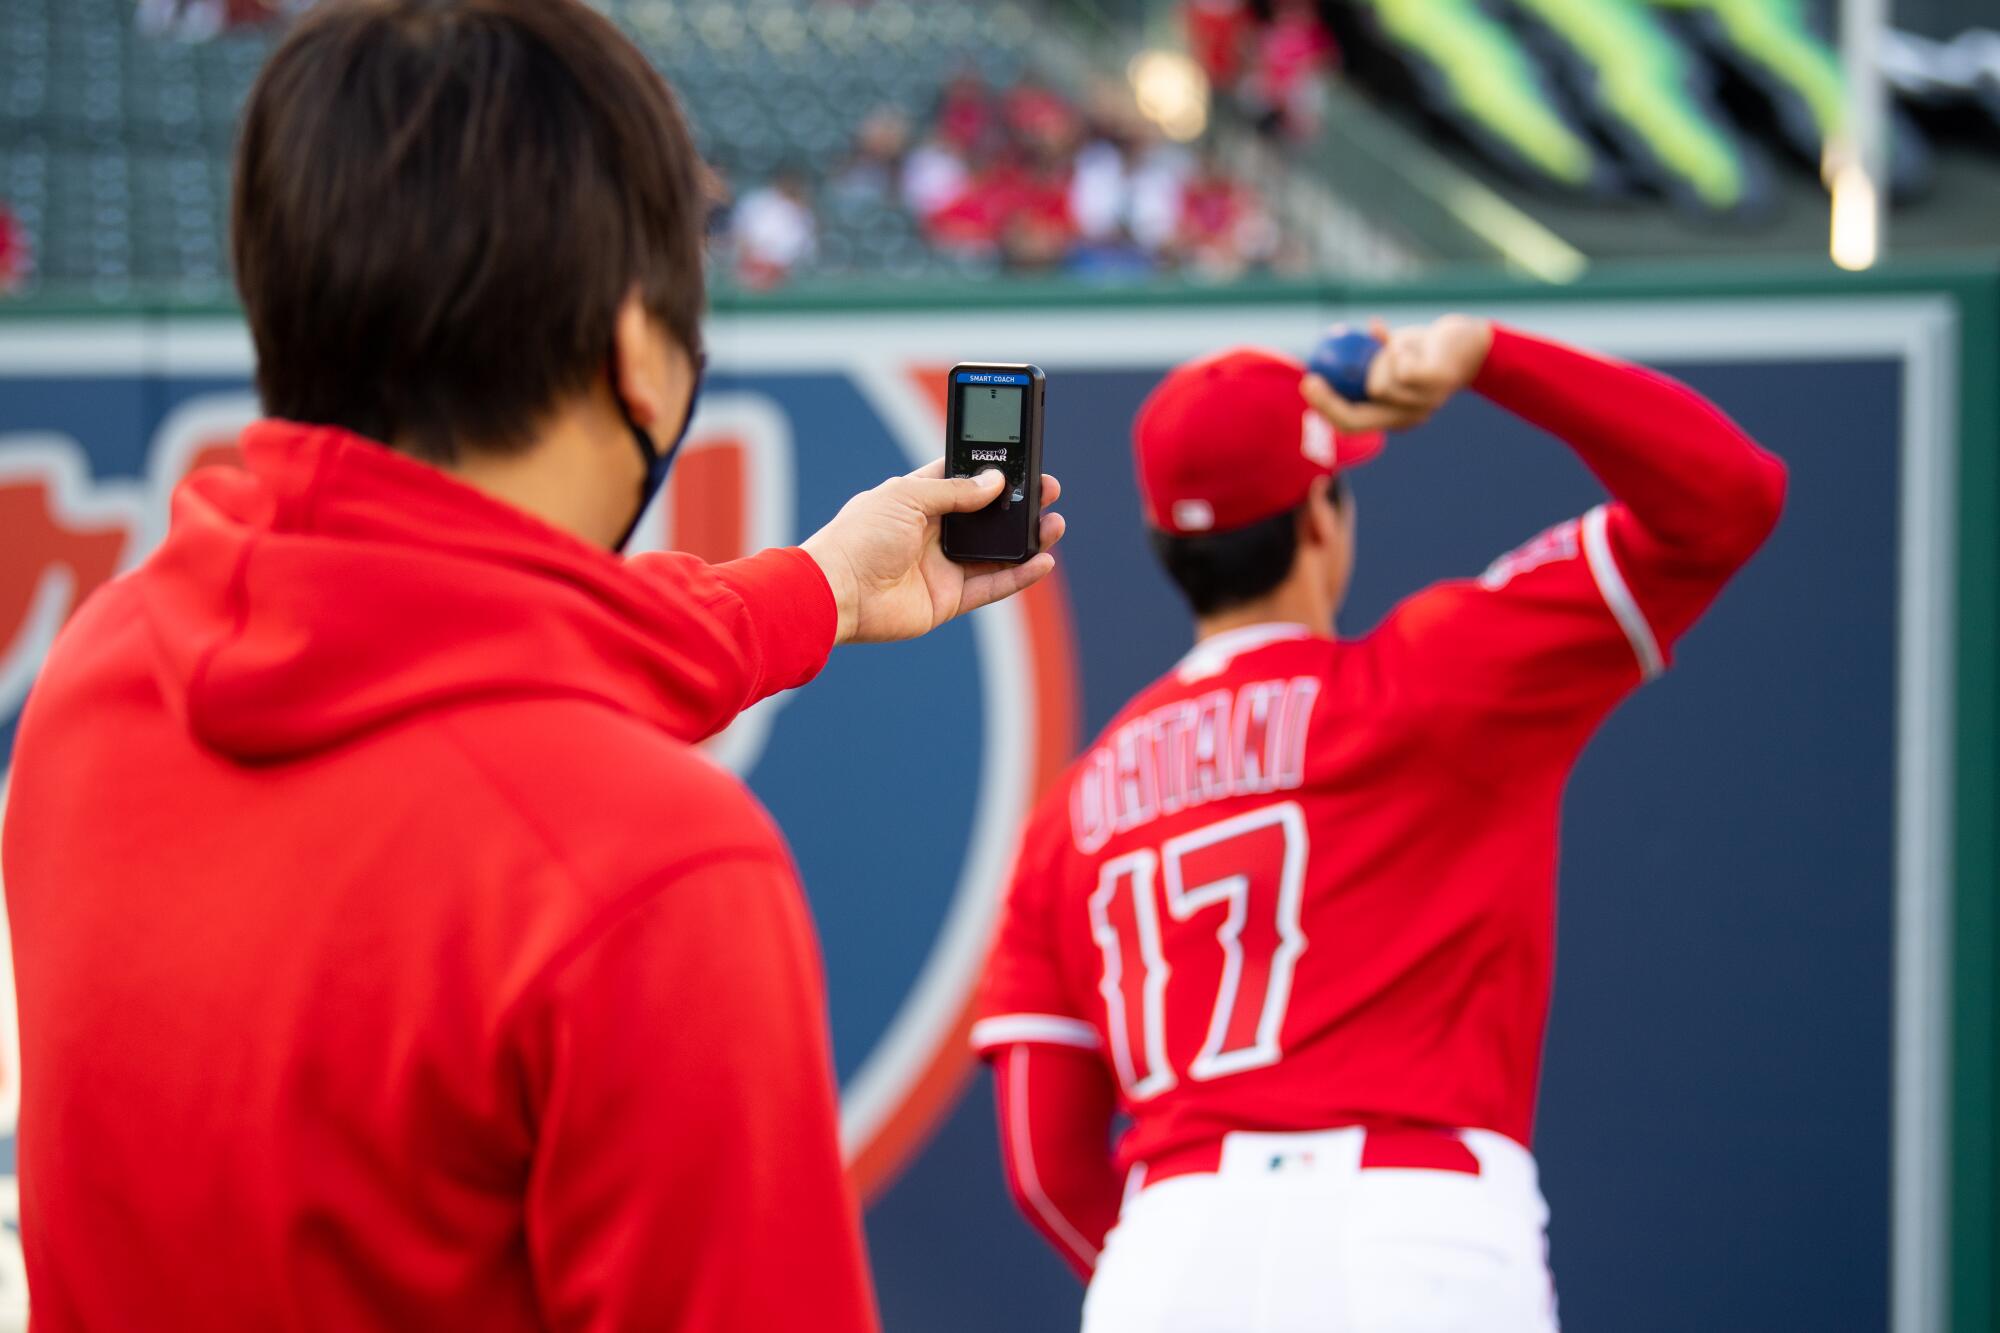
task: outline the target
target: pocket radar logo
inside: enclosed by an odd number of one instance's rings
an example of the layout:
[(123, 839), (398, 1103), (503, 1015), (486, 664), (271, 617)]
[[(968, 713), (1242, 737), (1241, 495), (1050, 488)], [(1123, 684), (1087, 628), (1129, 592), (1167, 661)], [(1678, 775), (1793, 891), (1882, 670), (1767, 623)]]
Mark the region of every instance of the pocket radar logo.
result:
[[(1064, 596), (1053, 580), (1030, 594), (963, 619), (914, 644), (838, 653), (817, 682), (754, 708), (709, 746), (712, 756), (744, 777), (777, 817), (796, 855), (823, 940), (842, 1100), (842, 1133), (851, 1173), (865, 1198), (886, 1185), (953, 1101), (971, 1064), (963, 1036), (1021, 820), (1076, 743), (1073, 648)], [(256, 414), (247, 341), (237, 326), (207, 322), (145, 332), (136, 325), (70, 341), (15, 323), (0, 336), (0, 648), (0, 783), (28, 688), (59, 627), (93, 589), (142, 560), (165, 534), (172, 488), (195, 466), (234, 464), (236, 435)], [(754, 335), (735, 359), (722, 355), (669, 485), (642, 521), (634, 549), (680, 548), (716, 562), (800, 540), (858, 489), (936, 458), (944, 438), (945, 370), (871, 352), (862, 340), (827, 339), (827, 355), (758, 362)], [(11, 1059), (0, 1070), (0, 1132), (11, 1138), (18, 1085)], [(13, 1270), (0, 1254), (0, 1302)]]

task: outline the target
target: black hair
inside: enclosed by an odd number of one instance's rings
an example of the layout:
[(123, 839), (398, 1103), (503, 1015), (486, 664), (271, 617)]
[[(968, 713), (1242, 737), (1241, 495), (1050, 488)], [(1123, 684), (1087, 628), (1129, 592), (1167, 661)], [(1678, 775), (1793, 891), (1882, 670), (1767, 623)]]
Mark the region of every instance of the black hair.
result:
[[(1215, 615), (1249, 603), (1275, 590), (1290, 573), (1298, 553), (1299, 525), (1306, 501), (1289, 509), (1241, 528), (1219, 533), (1179, 536), (1151, 529), (1149, 535), (1155, 554), (1198, 617)], [(1345, 483), (1337, 479), (1328, 496), (1336, 508), (1346, 508)]]
[(670, 91), (630, 41), (582, 0), (324, 0), (275, 49), (249, 95), (238, 148), (233, 211), (234, 268), (257, 352), (259, 388), (269, 415), (347, 428), (437, 462), (452, 461), (462, 443), (498, 452), (525, 446), (535, 424), (562, 396), (582, 391), (609, 364), (616, 313), (630, 292), (693, 355), (699, 348), (705, 199), (692, 138)]

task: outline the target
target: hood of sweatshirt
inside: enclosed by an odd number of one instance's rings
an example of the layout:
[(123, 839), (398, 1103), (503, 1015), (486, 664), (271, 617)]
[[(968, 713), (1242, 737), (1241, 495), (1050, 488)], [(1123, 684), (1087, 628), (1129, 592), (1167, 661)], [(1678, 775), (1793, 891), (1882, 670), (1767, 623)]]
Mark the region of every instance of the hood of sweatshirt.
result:
[(245, 467), (201, 469), (177, 488), (168, 539), (134, 577), (155, 646), (156, 675), (168, 699), (203, 745), (240, 759), (267, 762), (320, 750), (415, 712), (477, 700), (574, 697), (602, 701), (690, 742), (722, 726), (745, 701), (743, 673), (727, 668), (744, 657), (724, 609), (736, 595), (689, 557), (649, 557), (629, 563), (418, 462), (343, 430), (266, 420), (247, 429), (242, 439)]

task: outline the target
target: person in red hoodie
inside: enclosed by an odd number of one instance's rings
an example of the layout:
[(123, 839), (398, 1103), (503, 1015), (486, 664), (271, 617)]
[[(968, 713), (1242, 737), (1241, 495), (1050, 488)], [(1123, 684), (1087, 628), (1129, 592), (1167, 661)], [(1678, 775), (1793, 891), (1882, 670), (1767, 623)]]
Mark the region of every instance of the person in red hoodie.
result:
[(760, 698), (810, 680), (837, 642), (904, 638), (1032, 583), (1052, 565), (960, 569), (939, 553), (938, 517), (990, 501), (999, 476), (947, 481), (936, 467), (861, 494), (805, 545), (711, 568), (686, 555), (616, 556), (694, 410), (702, 297), (698, 160), (669, 92), (632, 46), (580, 0), (333, 0), (308, 16), (270, 57), (244, 112), (233, 213), (234, 257), (268, 419), (242, 437), (243, 469), (200, 471), (175, 494), (171, 534), (151, 559), (86, 602), (53, 649), (20, 726), (3, 848), (23, 1039), (19, 1157), (23, 1241), (37, 1330), (99, 1329), (870, 1330), (876, 1323), (855, 1206), (842, 1172), (818, 949), (785, 844), (755, 799), (692, 746)]

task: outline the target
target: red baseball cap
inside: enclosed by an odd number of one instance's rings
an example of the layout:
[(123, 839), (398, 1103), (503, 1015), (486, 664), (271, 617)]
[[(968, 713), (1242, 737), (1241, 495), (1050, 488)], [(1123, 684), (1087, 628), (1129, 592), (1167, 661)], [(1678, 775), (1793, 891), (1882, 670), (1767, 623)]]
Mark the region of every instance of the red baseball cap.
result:
[(1340, 435), (1299, 394), (1306, 369), (1301, 362), (1265, 349), (1238, 347), (1189, 362), (1173, 369), (1144, 401), (1134, 421), (1134, 443), (1139, 489), (1147, 523), (1172, 536), (1233, 531), (1292, 508), (1303, 502), (1313, 480), (1365, 462), (1383, 449), (1382, 434)]

